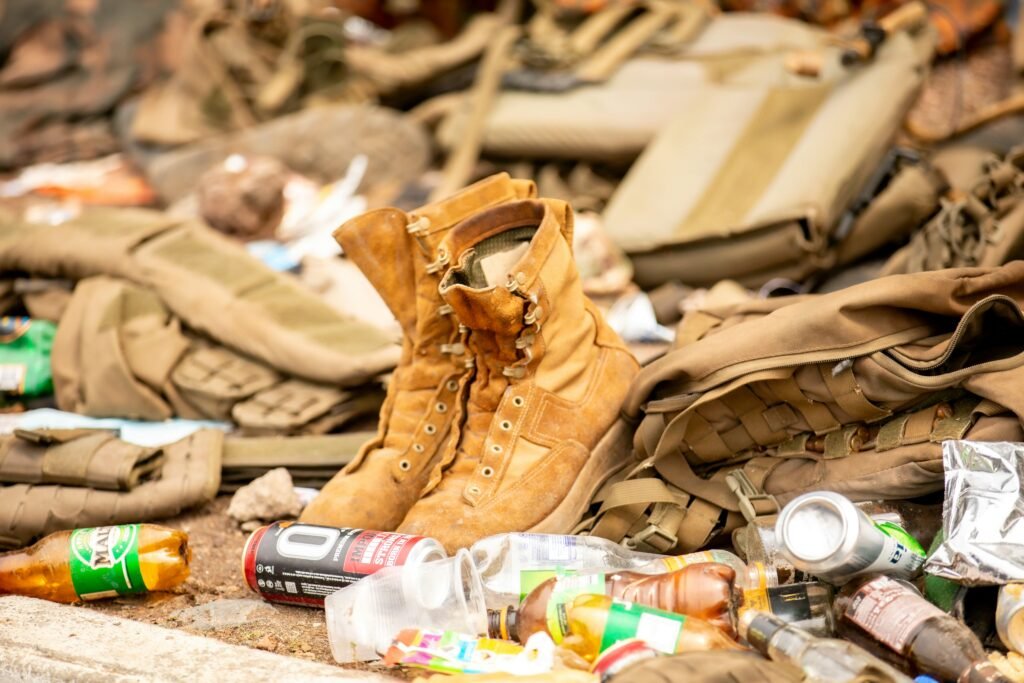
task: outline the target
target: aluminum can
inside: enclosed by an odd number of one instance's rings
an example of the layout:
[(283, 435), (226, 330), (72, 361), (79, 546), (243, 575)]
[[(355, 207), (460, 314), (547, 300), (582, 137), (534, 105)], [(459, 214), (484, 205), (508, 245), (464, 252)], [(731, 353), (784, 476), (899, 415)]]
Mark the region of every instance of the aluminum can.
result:
[(889, 522), (877, 522), (842, 495), (831, 492), (815, 492), (799, 496), (784, 507), (777, 520), (776, 534), (785, 555), (796, 568), (835, 585), (840, 585), (861, 574), (880, 573), (896, 578), (909, 579), (918, 574), (925, 558), (925, 553), (918, 543), (902, 528)]
[(448, 557), (443, 547), (436, 539), (389, 532), (319, 526), (289, 522), (278, 522), (255, 530), (248, 539), (243, 550), (243, 574), (249, 587), (266, 601), (322, 608), (328, 595), (386, 567), (419, 564)]

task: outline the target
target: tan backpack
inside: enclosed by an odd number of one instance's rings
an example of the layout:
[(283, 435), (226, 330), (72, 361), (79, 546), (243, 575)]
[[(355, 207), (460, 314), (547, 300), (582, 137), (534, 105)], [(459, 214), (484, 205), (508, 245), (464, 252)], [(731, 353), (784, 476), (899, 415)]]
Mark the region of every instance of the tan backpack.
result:
[(627, 417), (637, 421), (633, 467), (596, 494), (592, 516), (577, 529), (644, 549), (666, 552), (696, 550), (754, 517), (773, 514), (788, 500), (808, 490), (832, 489), (856, 500), (905, 499), (937, 491), (944, 486), (940, 444), (944, 439), (1021, 440), (1024, 402), (1024, 262), (1018, 260), (997, 269), (956, 269), (882, 278), (830, 294), (736, 304), (719, 311), (704, 311), (683, 321), (687, 342), (642, 370), (623, 408)]

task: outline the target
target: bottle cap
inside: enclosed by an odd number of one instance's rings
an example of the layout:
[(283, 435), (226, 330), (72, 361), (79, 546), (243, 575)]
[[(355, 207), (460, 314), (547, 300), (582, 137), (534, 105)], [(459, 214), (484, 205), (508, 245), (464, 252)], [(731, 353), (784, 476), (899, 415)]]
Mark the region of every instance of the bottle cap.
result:
[(767, 653), (768, 645), (775, 633), (787, 627), (787, 623), (771, 614), (754, 610), (750, 610), (741, 614), (738, 631), (740, 636), (745, 640), (755, 649), (762, 653)]
[(519, 641), (518, 624), (518, 611), (512, 607), (505, 607), (498, 610), (488, 610), (488, 635), (492, 638), (507, 640)]

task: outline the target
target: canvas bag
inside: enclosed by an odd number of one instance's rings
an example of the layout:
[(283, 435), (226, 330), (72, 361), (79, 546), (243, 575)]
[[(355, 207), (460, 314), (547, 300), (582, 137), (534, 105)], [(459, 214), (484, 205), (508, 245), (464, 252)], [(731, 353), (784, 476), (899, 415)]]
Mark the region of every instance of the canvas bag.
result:
[[(639, 284), (647, 289), (675, 279), (696, 287), (729, 277), (755, 287), (777, 276), (797, 280), (836, 263), (837, 243), (858, 241), (869, 232), (871, 243), (849, 250), (846, 260), (880, 245), (877, 226), (864, 226), (856, 210), (859, 201), (894, 183), (907, 165), (917, 178), (901, 191), (898, 203), (907, 209), (884, 223), (890, 238), (913, 230), (936, 209), (943, 179), (902, 163), (883, 166), (893, 136), (920, 88), (932, 52), (927, 31), (895, 33), (883, 43), (871, 62), (847, 68), (840, 64), (841, 47), (827, 44), (825, 34), (809, 26), (793, 27), (779, 18), (728, 15), (715, 19), (679, 59), (701, 76), (687, 89), (692, 99), (675, 109), (619, 185), (603, 215), (609, 235), (633, 258)], [(793, 54), (809, 51), (822, 56), (822, 66), (817, 78), (794, 73), (789, 63)], [(757, 35), (760, 45), (750, 45), (748, 35)]]
[(807, 490), (832, 489), (858, 500), (913, 497), (942, 489), (941, 440), (952, 438), (1020, 440), (1024, 401), (1024, 312), (1024, 262), (1015, 261), (997, 269), (956, 269), (882, 278), (826, 295), (798, 297), (791, 304), (753, 302), (732, 308), (741, 321), (719, 318), (693, 340), (643, 369), (625, 402), (624, 415), (637, 421), (633, 468), (596, 495), (594, 513), (578, 530), (662, 552), (695, 550), (754, 516), (773, 514), (784, 501)]

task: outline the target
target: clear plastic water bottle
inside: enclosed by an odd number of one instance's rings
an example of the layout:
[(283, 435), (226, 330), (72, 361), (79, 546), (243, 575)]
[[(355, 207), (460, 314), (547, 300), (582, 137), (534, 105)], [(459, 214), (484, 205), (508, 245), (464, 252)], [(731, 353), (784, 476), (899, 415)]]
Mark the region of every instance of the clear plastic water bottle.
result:
[(668, 573), (698, 563), (719, 563), (735, 569), (738, 585), (743, 588), (755, 588), (778, 585), (778, 578), (770, 567), (748, 566), (736, 554), (723, 550), (712, 550), (677, 556), (669, 556), (635, 551), (608, 540), (596, 537), (521, 533), (506, 533), (483, 538), (470, 548), (470, 555), (482, 578), (488, 608), (493, 609), (516, 605), (535, 587), (551, 577), (603, 571), (627, 570), (650, 574)]

